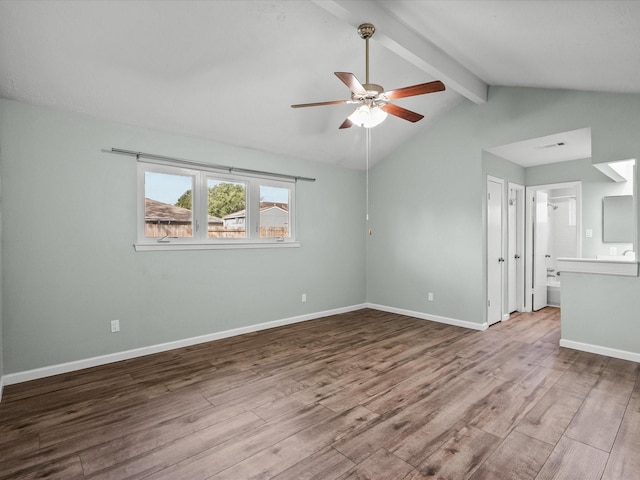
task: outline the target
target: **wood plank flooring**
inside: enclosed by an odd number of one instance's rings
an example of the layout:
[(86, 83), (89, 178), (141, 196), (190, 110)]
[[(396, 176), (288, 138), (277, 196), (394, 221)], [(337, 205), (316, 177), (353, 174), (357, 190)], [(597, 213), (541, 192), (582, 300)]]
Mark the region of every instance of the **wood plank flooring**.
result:
[(480, 332), (367, 309), (6, 387), (0, 410), (0, 479), (232, 479), (322, 480), (368, 479), (623, 480), (640, 478), (640, 364), (559, 348), (559, 309), (547, 308), (532, 314), (514, 314), (511, 319)]

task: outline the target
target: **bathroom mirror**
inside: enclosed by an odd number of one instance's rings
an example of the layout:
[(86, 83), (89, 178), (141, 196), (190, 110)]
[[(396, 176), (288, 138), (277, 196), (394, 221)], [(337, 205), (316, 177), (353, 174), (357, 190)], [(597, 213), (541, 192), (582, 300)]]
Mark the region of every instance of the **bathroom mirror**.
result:
[(634, 227), (635, 225), (633, 213), (633, 195), (624, 195), (620, 196), (607, 196), (603, 197), (603, 243), (632, 243), (634, 240)]

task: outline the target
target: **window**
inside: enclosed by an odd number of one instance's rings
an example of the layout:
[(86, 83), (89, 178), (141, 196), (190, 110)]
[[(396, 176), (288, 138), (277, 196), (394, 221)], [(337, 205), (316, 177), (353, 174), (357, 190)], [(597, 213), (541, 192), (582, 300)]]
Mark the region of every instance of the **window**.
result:
[(260, 186), (260, 212), (259, 214), (260, 238), (290, 238), (290, 226), (291, 222), (290, 213), (291, 190), (280, 186), (262, 183)]
[(144, 226), (143, 237), (147, 239), (188, 238), (193, 238), (193, 226), (192, 197), (195, 176), (185, 172), (164, 173), (157, 171), (144, 171), (144, 178), (145, 191), (144, 196)]
[(225, 248), (267, 246), (296, 246), (294, 217), (295, 181), (232, 174), (225, 172), (220, 172), (151, 163), (140, 161), (138, 165), (139, 202), (137, 250), (185, 248)]

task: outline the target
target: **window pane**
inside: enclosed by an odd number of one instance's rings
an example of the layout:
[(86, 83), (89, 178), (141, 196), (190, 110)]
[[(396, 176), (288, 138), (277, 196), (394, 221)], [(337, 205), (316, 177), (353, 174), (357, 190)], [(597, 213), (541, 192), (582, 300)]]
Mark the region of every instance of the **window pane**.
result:
[(158, 238), (167, 237), (176, 238), (193, 237), (192, 195), (193, 187), (193, 176), (179, 175), (150, 172), (145, 172), (145, 222), (144, 235), (148, 238)]
[(290, 211), (289, 207), (290, 189), (286, 188), (260, 185), (260, 217), (259, 221), (261, 238), (277, 238), (281, 237), (286, 238), (290, 237)]
[(247, 198), (247, 184), (242, 182), (234, 182), (212, 178), (207, 178), (208, 198), (207, 204), (208, 216), (208, 238), (215, 238), (227, 239), (240, 238), (247, 238), (247, 216), (246, 212)]

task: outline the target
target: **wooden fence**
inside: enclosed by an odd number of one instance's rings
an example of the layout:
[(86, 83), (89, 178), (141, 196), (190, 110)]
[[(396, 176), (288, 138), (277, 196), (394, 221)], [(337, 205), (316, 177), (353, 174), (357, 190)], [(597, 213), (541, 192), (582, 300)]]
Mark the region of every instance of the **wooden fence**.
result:
[[(164, 237), (175, 238), (187, 238), (192, 236), (192, 223), (176, 223), (166, 224), (149, 222), (145, 224), (145, 238), (160, 238)], [(246, 238), (246, 234), (245, 230), (233, 229), (224, 229), (224, 227), (217, 225), (209, 225), (208, 232), (208, 237), (224, 239), (233, 238)], [(260, 227), (260, 238), (277, 238), (282, 237), (286, 238), (290, 235), (287, 227)]]

